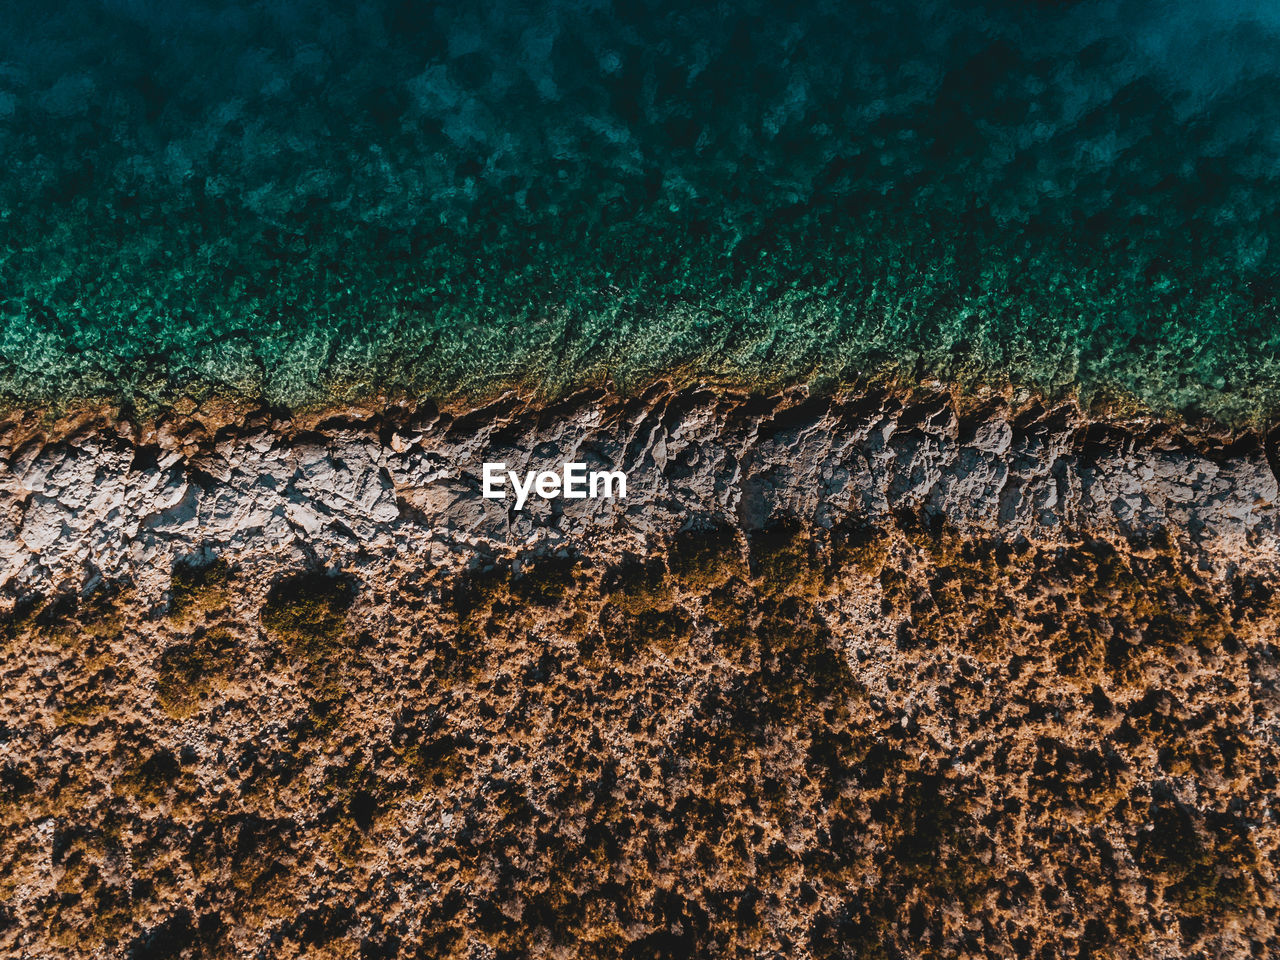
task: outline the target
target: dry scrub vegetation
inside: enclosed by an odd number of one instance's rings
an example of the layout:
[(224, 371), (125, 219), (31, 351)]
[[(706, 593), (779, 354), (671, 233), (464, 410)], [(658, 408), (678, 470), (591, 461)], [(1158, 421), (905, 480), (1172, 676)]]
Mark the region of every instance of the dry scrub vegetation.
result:
[(127, 589), (25, 601), (3, 625), (4, 679), (0, 705), (0, 952), (9, 957), (573, 957), (1069, 958), (1275, 955), (1276, 886), (1275, 611), (1272, 579), (1243, 570), (1214, 581), (1167, 540), (1128, 545), (1082, 537), (1051, 544), (964, 539), (926, 517), (906, 513), (884, 528), (849, 523), (824, 531), (785, 517), (752, 534), (708, 521), (646, 555), (595, 553), (478, 557), (455, 568), (404, 567), (395, 578), (367, 583), (358, 571), (292, 570), (262, 584), (227, 560), (176, 570), (169, 605), (148, 611)]

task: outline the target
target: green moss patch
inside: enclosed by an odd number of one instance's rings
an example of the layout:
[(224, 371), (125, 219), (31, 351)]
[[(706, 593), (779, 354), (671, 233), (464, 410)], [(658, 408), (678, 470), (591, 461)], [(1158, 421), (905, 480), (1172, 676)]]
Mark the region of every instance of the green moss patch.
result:
[(311, 697), (313, 719), (327, 728), (337, 721), (335, 710), (350, 682), (349, 672), (357, 660), (357, 647), (347, 625), (347, 612), (355, 597), (355, 585), (346, 578), (308, 572), (286, 578), (273, 586), (260, 615), (262, 625), (270, 639), (284, 651)]
[(670, 545), (668, 560), (671, 573), (682, 589), (695, 593), (704, 593), (721, 585), (736, 576), (743, 576), (746, 572), (740, 540), (736, 530), (721, 521), (708, 527), (692, 527), (677, 534)]
[(829, 559), (821, 555), (819, 543), (805, 525), (794, 517), (783, 517), (752, 535), (750, 539), (750, 553), (752, 569), (761, 592), (770, 596), (783, 595), (815, 598), (821, 593), (830, 568)]
[(261, 621), (268, 634), (282, 642), (291, 654), (315, 661), (333, 657), (341, 648), (346, 629), (346, 612), (355, 597), (354, 586), (349, 580), (316, 573), (306, 573), (288, 577), (272, 587), (261, 613)]
[(175, 644), (164, 651), (160, 658), (157, 671), (157, 698), (165, 712), (176, 719), (185, 718), (197, 712), (211, 693), (221, 690), (243, 656), (243, 649), (234, 636), (224, 630), (216, 629), (202, 633), (197, 638)]
[(208, 562), (190, 561), (177, 564), (173, 572), (170, 590), (170, 615), (177, 617), (207, 611), (225, 603), (228, 598), (228, 587), (233, 572), (226, 559), (218, 558)]

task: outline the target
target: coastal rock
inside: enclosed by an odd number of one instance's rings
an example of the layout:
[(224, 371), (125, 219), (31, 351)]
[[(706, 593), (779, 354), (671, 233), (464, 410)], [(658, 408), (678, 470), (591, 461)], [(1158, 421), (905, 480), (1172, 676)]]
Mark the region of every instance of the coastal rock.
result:
[[(760, 398), (692, 390), (631, 399), (588, 394), (559, 403), (553, 417), (529, 404), (507, 401), (459, 414), (405, 414), (398, 424), (378, 414), (353, 414), (275, 433), (231, 424), (184, 433), (202, 439), (151, 457), (127, 439), (97, 434), (27, 440), (15, 429), (0, 456), (0, 512), (12, 517), (20, 535), (0, 544), (0, 590), (48, 592), (87, 583), (92, 570), (158, 597), (174, 562), (207, 544), (242, 562), (270, 564), (271, 551), (292, 543), (321, 556), (361, 555), (364, 562), (389, 562), (399, 550), (422, 551), (437, 538), (495, 553), (532, 544), (584, 540), (606, 532), (612, 541), (640, 551), (693, 522), (722, 519), (748, 533), (779, 516), (797, 516), (827, 528), (850, 516), (877, 523), (901, 510), (918, 510), (959, 530), (1051, 541), (1065, 528), (1133, 539), (1169, 529), (1215, 565), (1245, 549), (1257, 560), (1274, 561), (1280, 541), (1277, 487), (1260, 442), (1196, 441), (1150, 424), (1093, 424), (1072, 406), (1011, 408), (1003, 402), (961, 412), (946, 394)], [(626, 500), (531, 500), (522, 512), (479, 496), (481, 466), (490, 460), (523, 471), (557, 469), (568, 460), (627, 473)], [(133, 567), (126, 545), (146, 551), (146, 567)], [(416, 437), (413, 446), (383, 442), (381, 438)]]
[[(1280, 602), (1274, 479), (1256, 439), (1200, 436), (1153, 424), (1090, 421), (1072, 407), (964, 406), (939, 393), (810, 398), (655, 392), (639, 398), (583, 396), (549, 407), (508, 399), (478, 411), (329, 412), (264, 428), (255, 415), (206, 423), (150, 445), (153, 430), (8, 423), (0, 516), (5, 527), (0, 658), (0, 955), (17, 959), (242, 956), (923, 958), (1266, 957), (1280, 952), (1280, 810), (1276, 809)], [(628, 472), (626, 500), (532, 500), (525, 512), (479, 495), (482, 462), (550, 470), (567, 459)], [(420, 438), (397, 452), (392, 435)]]

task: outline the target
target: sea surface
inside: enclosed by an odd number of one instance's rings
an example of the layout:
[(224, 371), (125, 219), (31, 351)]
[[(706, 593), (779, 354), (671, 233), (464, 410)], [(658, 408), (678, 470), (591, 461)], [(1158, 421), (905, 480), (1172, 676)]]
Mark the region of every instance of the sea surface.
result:
[(1028, 388), (1238, 424), (1267, 423), (1280, 412), (1280, 219), (1280, 5), (1264, 1), (669, 3), (165, 2), (0, 3), (0, 406), (104, 402), (151, 409), (221, 395), (299, 406), (399, 394), (439, 399), (517, 388), (556, 394), (590, 383), (629, 390), (661, 376), (769, 387), (805, 382), (821, 390), (878, 377)]

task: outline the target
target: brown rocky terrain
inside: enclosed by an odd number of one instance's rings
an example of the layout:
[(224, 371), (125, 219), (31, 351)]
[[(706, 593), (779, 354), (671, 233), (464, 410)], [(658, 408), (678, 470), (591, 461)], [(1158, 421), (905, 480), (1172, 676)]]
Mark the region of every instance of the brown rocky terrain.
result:
[[(0, 425), (0, 955), (18, 957), (768, 957), (933, 958), (1268, 957), (1277, 955), (1278, 566), (1277, 486), (1259, 438), (1195, 434), (1147, 420), (1093, 421), (1074, 408), (999, 397), (959, 404), (944, 393), (760, 397), (660, 390), (632, 399), (590, 395), (542, 407), (510, 397), (478, 411), (187, 412), (143, 425), (97, 415), (59, 422), (16, 414)], [(571, 458), (628, 472), (625, 501), (533, 501), (523, 513), (478, 495), (481, 461), (549, 468)]]

